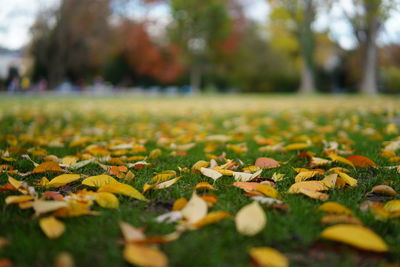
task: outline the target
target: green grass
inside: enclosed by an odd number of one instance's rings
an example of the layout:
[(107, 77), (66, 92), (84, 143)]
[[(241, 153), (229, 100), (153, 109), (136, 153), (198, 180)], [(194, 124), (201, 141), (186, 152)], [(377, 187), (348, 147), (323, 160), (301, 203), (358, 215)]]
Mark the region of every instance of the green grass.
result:
[[(395, 165), (379, 155), (384, 141), (393, 140), (399, 134), (388, 134), (385, 129), (390, 119), (399, 115), (400, 100), (386, 98), (367, 98), (358, 96), (331, 98), (316, 96), (310, 98), (295, 96), (218, 96), (170, 99), (121, 97), (104, 98), (72, 97), (62, 99), (58, 97), (0, 97), (0, 150), (5, 151), (14, 146), (26, 149), (41, 148), (60, 158), (67, 155), (82, 154), (88, 144), (108, 145), (111, 140), (124, 138), (145, 139), (147, 152), (137, 154), (146, 156), (153, 149), (161, 147), (156, 144), (161, 133), (170, 137), (171, 142), (193, 142), (197, 145), (187, 152), (187, 156), (169, 156), (172, 149), (162, 146), (162, 157), (150, 161), (154, 166), (132, 171), (137, 175), (130, 184), (140, 190), (156, 172), (167, 170), (178, 170), (178, 166), (190, 168), (197, 160), (206, 160), (204, 136), (221, 134), (233, 137), (232, 144), (245, 142), (248, 146), (248, 152), (236, 154), (222, 144), (211, 154), (219, 155), (223, 152), (227, 152), (227, 158), (253, 165), (257, 157), (266, 156), (287, 163), (278, 168), (264, 170), (261, 177), (271, 177), (274, 172), (283, 173), (287, 176), (275, 186), (282, 195), (283, 200), (289, 207), (289, 213), (265, 208), (268, 220), (266, 228), (256, 236), (247, 237), (237, 233), (234, 220), (225, 220), (194, 231), (185, 232), (177, 241), (160, 245), (160, 249), (167, 255), (171, 266), (249, 266), (248, 250), (253, 247), (270, 246), (285, 254), (289, 259), (292, 266), (377, 266), (383, 263), (400, 263), (400, 222), (398, 218), (384, 221), (376, 220), (370, 211), (362, 212), (359, 207), (373, 186), (388, 182), (400, 194), (400, 174), (394, 169), (351, 169), (350, 175), (359, 181), (358, 187), (328, 190), (329, 201), (335, 201), (348, 207), (367, 226), (383, 238), (390, 247), (390, 253), (380, 254), (362, 251), (349, 246), (321, 239), (319, 235), (326, 226), (319, 222), (323, 214), (317, 210), (322, 202), (299, 194), (291, 195), (283, 193), (294, 183), (295, 172), (292, 167), (307, 167), (307, 161), (298, 157), (298, 152), (260, 152), (254, 138), (258, 135), (291, 144), (291, 138), (300, 136), (319, 137), (325, 140), (340, 142), (344, 132), (354, 143), (349, 146), (357, 154), (367, 156), (381, 166)], [(77, 266), (129, 266), (122, 257), (123, 244), (118, 222), (125, 221), (137, 227), (144, 227), (146, 235), (162, 235), (174, 231), (175, 224), (156, 223), (155, 217), (171, 210), (173, 202), (180, 197), (190, 198), (194, 187), (198, 182), (212, 180), (199, 174), (190, 172), (183, 174), (184, 178), (167, 189), (146, 192), (149, 203), (118, 195), (121, 207), (117, 210), (104, 209), (94, 205), (91, 209), (102, 212), (100, 216), (85, 216), (62, 219), (68, 229), (59, 239), (51, 240), (44, 235), (31, 209), (20, 210), (17, 205), (4, 205), (4, 199), (15, 192), (0, 192), (0, 236), (7, 238), (11, 243), (0, 250), (0, 258), (8, 258), (17, 266), (51, 266), (57, 254), (63, 251), (71, 253)], [(238, 210), (252, 201), (239, 189), (231, 186), (234, 181), (232, 177), (224, 176), (214, 183), (218, 202), (209, 210), (214, 211), (223, 210), (235, 215)], [(31, 171), (34, 165), (18, 155), (11, 155), (19, 160), (9, 163), (21, 173)], [(89, 175), (103, 174), (103, 170), (93, 163), (74, 172)], [(92, 141), (84, 146), (70, 148), (69, 143), (75, 136), (90, 136)], [(317, 156), (325, 158), (322, 142), (315, 141), (308, 151), (315, 152)], [(24, 177), (14, 174), (14, 177), (31, 185), (43, 176), (38, 174)], [(365, 128), (373, 128), (382, 139), (373, 140), (366, 133)], [(333, 126), (332, 132), (322, 133), (317, 126)], [(55, 140), (66, 142), (61, 148), (47, 145)], [(0, 176), (0, 185), (7, 183), (7, 174), (3, 172)], [(71, 185), (72, 190), (86, 188), (78, 182)], [(31, 155), (32, 159), (39, 163), (43, 161), (42, 156)], [(49, 179), (57, 175), (49, 173), (44, 175)], [(16, 143), (8, 142), (12, 137), (16, 137)], [(44, 192), (43, 188), (36, 187), (39, 192)], [(347, 166), (335, 163), (330, 166)], [(0, 164), (8, 163), (0, 160)]]

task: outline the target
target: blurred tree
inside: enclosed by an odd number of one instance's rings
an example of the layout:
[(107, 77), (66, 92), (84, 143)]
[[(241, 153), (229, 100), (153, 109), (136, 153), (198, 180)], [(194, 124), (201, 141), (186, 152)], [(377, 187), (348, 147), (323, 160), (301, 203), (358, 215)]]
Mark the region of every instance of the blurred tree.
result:
[(348, 19), (352, 26), (354, 34), (358, 42), (361, 53), (362, 78), (360, 85), (360, 92), (368, 94), (374, 94), (378, 92), (377, 83), (377, 38), (386, 20), (389, 16), (391, 11), (395, 8), (400, 8), (400, 0), (352, 0), (353, 6), (351, 11), (343, 9)]
[(267, 0), (270, 4), (272, 10), (270, 17), (271, 23), (270, 27), (273, 34), (276, 34), (273, 37), (276, 43), (275, 47), (285, 50), (294, 55), (298, 54), (301, 59), (302, 68), (301, 73), (301, 81), (299, 91), (302, 93), (311, 93), (316, 91), (314, 72), (315, 38), (314, 33), (312, 28), (312, 24), (316, 18), (317, 6), (322, 6), (329, 1), (313, 0)]
[(230, 22), (229, 16), (227, 12), (227, 1), (223, 0), (171, 0), (170, 4), (172, 11), (172, 17), (173, 21), (171, 25), (170, 32), (171, 39), (180, 47), (185, 57), (187, 65), (190, 66), (190, 75), (191, 85), (194, 91), (200, 90), (201, 84), (201, 79), (205, 64), (213, 60), (221, 50), (220, 44), (227, 36), (229, 32)]
[(34, 77), (37, 78), (44, 76), (48, 77), (50, 87), (54, 87), (67, 77), (73, 80), (78, 80), (90, 74), (96, 74), (107, 56), (109, 35), (109, 26), (108, 21), (110, 13), (110, 5), (109, 0), (86, 1), (76, 0), (63, 0), (58, 10), (54, 12), (41, 12), (31, 30), (32, 34), (31, 52), (34, 59)]

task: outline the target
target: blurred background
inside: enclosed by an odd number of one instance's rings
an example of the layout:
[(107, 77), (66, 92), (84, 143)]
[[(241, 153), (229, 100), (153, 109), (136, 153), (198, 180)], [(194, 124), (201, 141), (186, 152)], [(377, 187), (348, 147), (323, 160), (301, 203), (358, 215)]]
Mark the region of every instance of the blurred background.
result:
[(360, 92), (369, 94), (382, 93), (400, 93), (400, 0), (168, 0), (0, 0), (0, 91), (10, 93), (90, 93), (99, 94), (130, 91), (145, 94), (191, 94), (201, 92), (298, 92), (305, 93), (324, 92), (339, 93)]

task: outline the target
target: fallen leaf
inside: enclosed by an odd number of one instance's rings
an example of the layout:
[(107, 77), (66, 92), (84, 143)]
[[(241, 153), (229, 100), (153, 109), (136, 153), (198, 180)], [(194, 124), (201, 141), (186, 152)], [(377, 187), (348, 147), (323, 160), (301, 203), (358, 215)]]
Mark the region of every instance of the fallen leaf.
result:
[(320, 181), (302, 181), (304, 182), (299, 182), (292, 185), (291, 186), (288, 190), (288, 193), (300, 193), (300, 188), (306, 189), (312, 191), (322, 191), (327, 190), (327, 188), (324, 183), (323, 183)]
[(76, 180), (80, 179), (80, 175), (78, 174), (63, 174), (56, 177), (51, 180), (47, 184), (48, 187), (60, 187), (72, 182), (76, 181)]
[(289, 261), (285, 255), (274, 249), (269, 247), (258, 247), (254, 248), (251, 248), (249, 251), (250, 256), (252, 259), (256, 264), (256, 266), (263, 267), (288, 267), (289, 265)]
[(235, 181), (242, 182), (246, 182), (252, 180), (260, 175), (262, 171), (262, 168), (254, 173), (237, 172), (233, 172), (233, 176), (235, 180)]
[(280, 165), (281, 164), (277, 161), (271, 158), (264, 157), (260, 157), (259, 159), (258, 157), (254, 165), (260, 167), (262, 169), (266, 169), (279, 167)]
[(65, 230), (65, 226), (63, 223), (52, 216), (44, 218), (40, 218), (39, 224), (42, 230), (48, 238), (53, 239), (55, 239), (59, 237), (63, 234)]
[(318, 171), (306, 171), (304, 172), (300, 172), (296, 175), (295, 180), (295, 182), (300, 182), (306, 180), (315, 176), (319, 174), (322, 174)]
[(119, 182), (112, 177), (108, 175), (100, 175), (96, 176), (92, 176), (87, 178), (82, 181), (82, 184), (89, 186), (95, 187), (99, 187), (98, 188), (108, 184), (119, 183)]
[(346, 158), (355, 165), (354, 166), (365, 168), (368, 167), (376, 167), (376, 163), (370, 159), (364, 156), (360, 155), (353, 155)]
[(12, 204), (16, 204), (18, 203), (30, 201), (34, 199), (34, 197), (29, 195), (20, 195), (16, 196), (7, 196), (5, 199), (6, 206), (7, 205)]
[(97, 192), (95, 196), (95, 200), (98, 205), (104, 208), (117, 209), (119, 206), (119, 201), (117, 197), (113, 194), (108, 192)]
[(353, 163), (349, 160), (345, 158), (335, 154), (329, 154), (328, 156), (332, 161), (337, 162), (343, 163), (351, 166), (354, 168), (355, 167)]
[(146, 239), (142, 229), (137, 228), (128, 223), (120, 221), (122, 222), (119, 223), (121, 231), (126, 242), (133, 242), (142, 241)]
[(166, 267), (168, 264), (168, 260), (165, 254), (156, 248), (143, 245), (139, 244), (130, 243), (125, 246), (123, 253), (124, 259), (131, 264), (143, 267)]
[(180, 198), (178, 199), (174, 202), (172, 210), (175, 211), (179, 211), (183, 209), (186, 205), (188, 201), (184, 198)]
[(120, 194), (127, 196), (132, 197), (136, 199), (146, 201), (150, 201), (145, 197), (137, 190), (131, 186), (127, 184), (120, 183), (116, 183), (106, 184), (100, 187), (97, 192), (107, 192), (111, 193)]
[(230, 217), (230, 214), (224, 211), (214, 211), (216, 212), (211, 212), (209, 213), (204, 217), (198, 221), (193, 225), (194, 227), (199, 228), (206, 226), (206, 225), (218, 222), (226, 218)]
[(347, 174), (342, 172), (337, 172), (340, 177), (345, 181), (345, 183), (353, 187), (354, 186), (356, 186), (358, 182), (356, 182), (358, 181)]
[(330, 196), (326, 194), (318, 191), (316, 191), (310, 190), (302, 187), (300, 188), (299, 189), (299, 193), (301, 193), (311, 198), (316, 199), (323, 201), (326, 201), (329, 197)]
[(39, 200), (35, 200), (33, 203), (33, 207), (36, 213), (36, 215), (38, 215), (53, 211), (63, 208), (67, 207), (68, 205), (68, 203), (64, 201), (51, 201)]
[(208, 208), (207, 203), (201, 198), (196, 195), (195, 191), (192, 195), (191, 199), (189, 201), (181, 211), (183, 217), (191, 224), (193, 224), (205, 217), (207, 213)]
[(269, 197), (276, 199), (280, 198), (280, 196), (278, 192), (272, 186), (265, 184), (260, 184), (260, 185), (256, 187), (256, 191), (260, 192), (266, 196)]
[(329, 213), (341, 214), (352, 215), (352, 211), (346, 207), (336, 202), (327, 202), (323, 204), (318, 208), (321, 211)]
[(41, 164), (34, 168), (33, 173), (37, 173), (52, 172), (63, 172), (63, 170), (56, 162), (52, 161), (48, 161)]
[(235, 217), (236, 228), (238, 232), (244, 235), (252, 236), (255, 235), (264, 229), (267, 221), (267, 217), (257, 201), (255, 201), (243, 207), (239, 210)]
[(74, 267), (75, 265), (74, 260), (71, 254), (67, 252), (62, 252), (57, 255), (53, 265), (53, 267)]
[(197, 184), (196, 183), (195, 189), (197, 190), (202, 189), (211, 190), (215, 190), (215, 189), (212, 185), (207, 182), (201, 182)]
[(376, 185), (378, 186), (374, 186), (369, 193), (373, 193), (382, 195), (395, 196), (397, 195), (397, 192), (391, 187), (387, 185)]
[(336, 241), (351, 245), (360, 249), (379, 252), (385, 252), (389, 250), (387, 245), (384, 240), (368, 228), (359, 225), (347, 224), (341, 224), (333, 226), (327, 228), (321, 233), (321, 237), (327, 239)]
[(362, 225), (362, 222), (356, 217), (351, 215), (341, 214), (328, 214), (321, 218), (320, 222), (323, 224), (353, 224)]
[(214, 180), (216, 180), (222, 176), (224, 176), (221, 173), (215, 170), (208, 168), (201, 167), (200, 170), (201, 173), (206, 176), (213, 179)]
[(176, 172), (172, 170), (167, 170), (162, 172), (161, 172), (157, 174), (151, 179), (152, 183), (156, 183), (165, 181), (172, 178), (176, 176)]

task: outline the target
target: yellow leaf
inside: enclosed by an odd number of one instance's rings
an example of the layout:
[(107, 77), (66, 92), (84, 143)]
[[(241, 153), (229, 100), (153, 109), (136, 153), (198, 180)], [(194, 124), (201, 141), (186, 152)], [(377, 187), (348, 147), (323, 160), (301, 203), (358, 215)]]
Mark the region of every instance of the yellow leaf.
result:
[(34, 197), (29, 195), (19, 195), (17, 196), (8, 196), (5, 198), (5, 202), (7, 205), (12, 204), (20, 203), (29, 201), (34, 199)]
[(206, 161), (202, 160), (199, 161), (198, 161), (192, 166), (192, 170), (195, 171), (200, 172), (200, 169), (204, 167), (205, 168), (207, 168), (208, 167), (210, 163)]
[(174, 178), (170, 180), (157, 184), (153, 186), (153, 189), (164, 189), (171, 186), (172, 185), (178, 181), (183, 177), (181, 176)]
[(197, 228), (200, 228), (206, 225), (218, 222), (226, 218), (230, 217), (230, 214), (226, 212), (222, 211), (214, 211), (216, 212), (211, 212), (209, 213), (204, 217), (200, 220), (196, 222), (193, 226)]
[(315, 191), (300, 187), (299, 192), (311, 198), (318, 199), (322, 201), (326, 201), (329, 197), (330, 196), (326, 194), (318, 191)]
[(200, 172), (204, 175), (208, 177), (214, 179), (212, 180), (216, 180), (222, 176), (222, 174), (215, 170), (208, 168), (204, 168), (203, 166), (201, 169), (200, 167)]
[(389, 212), (400, 212), (400, 200), (390, 200), (392, 201), (388, 201), (384, 206), (384, 209)]
[(277, 199), (280, 198), (279, 194), (276, 190), (276, 189), (269, 185), (265, 184), (260, 184), (260, 185), (256, 187), (256, 191), (258, 191), (262, 193), (266, 196)]
[(139, 200), (148, 201), (148, 199), (143, 196), (140, 192), (131, 186), (127, 184), (120, 183), (116, 183), (106, 184), (99, 188), (97, 192), (108, 192), (112, 193), (125, 195)]
[(119, 183), (119, 182), (112, 177), (108, 175), (100, 175), (96, 176), (92, 176), (87, 178), (82, 181), (82, 184), (89, 186), (95, 187), (99, 187), (98, 188), (108, 184)]
[(18, 189), (22, 186), (22, 182), (19, 181), (10, 176), (8, 176), (8, 182), (12, 185), (17, 189)]
[(145, 236), (142, 229), (139, 229), (125, 222), (120, 222), (120, 228), (124, 238), (126, 242), (135, 242), (145, 240), (146, 237)]
[(334, 188), (336, 184), (336, 181), (338, 176), (335, 172), (334, 174), (331, 174), (324, 177), (325, 178), (320, 181), (328, 188)]
[(199, 182), (201, 183), (196, 184), (195, 188), (196, 190), (199, 189), (216, 190), (215, 189), (212, 185), (207, 182)]
[(284, 147), (285, 149), (290, 151), (293, 150), (300, 150), (305, 149), (310, 147), (310, 145), (306, 143), (292, 143), (294, 144), (290, 144)]
[(287, 267), (289, 266), (289, 262), (285, 255), (274, 249), (269, 247), (258, 247), (256, 248), (251, 248), (249, 251), (250, 257), (256, 262), (257, 266), (264, 267)]
[(115, 209), (119, 207), (119, 201), (117, 197), (113, 194), (108, 192), (97, 192), (95, 196), (95, 200), (100, 207), (106, 208)]
[(66, 157), (62, 158), (62, 164), (68, 166), (70, 166), (76, 163), (78, 159), (77, 157), (73, 156), (64, 156)]
[(39, 224), (42, 230), (48, 238), (53, 239), (57, 238), (63, 234), (65, 230), (65, 227), (63, 223), (52, 216), (50, 217), (48, 217), (40, 219)]
[(76, 181), (76, 180), (80, 179), (80, 175), (78, 174), (62, 174), (52, 179), (47, 185), (49, 187), (60, 187), (72, 182)]
[(180, 198), (178, 199), (174, 202), (172, 210), (175, 211), (179, 211), (183, 209), (186, 205), (188, 201), (184, 198)]
[(310, 162), (311, 167), (315, 167), (328, 165), (328, 164), (332, 162), (329, 160), (317, 157), (312, 157), (311, 160), (311, 164)]
[(396, 196), (397, 194), (397, 192), (391, 187), (387, 185), (377, 185), (376, 187), (375, 185), (369, 193), (374, 193), (384, 195), (392, 196)]
[(387, 245), (384, 240), (372, 231), (364, 226), (349, 224), (341, 224), (332, 226), (325, 229), (321, 234), (322, 238), (328, 239), (340, 242), (357, 247), (357, 248), (372, 251), (381, 252), (385, 252), (389, 250)]
[(239, 172), (233, 172), (233, 176), (236, 182), (237, 181), (242, 182), (246, 182), (251, 180), (257, 177), (262, 173), (262, 169), (259, 169), (259, 170), (252, 174), (251, 173)]
[(316, 191), (323, 191), (327, 189), (325, 185), (320, 181), (302, 181), (304, 182), (299, 182), (294, 184), (288, 189), (288, 193), (299, 193), (300, 188), (309, 189), (307, 190)]
[(353, 163), (349, 160), (345, 158), (335, 154), (330, 154), (328, 155), (331, 160), (335, 162), (339, 162), (352, 166), (353, 168), (355, 167)]
[(151, 180), (153, 183), (162, 182), (172, 178), (176, 176), (176, 172), (172, 170), (168, 170), (161, 172), (155, 175)]
[(155, 149), (153, 150), (149, 153), (149, 157), (147, 158), (151, 159), (155, 159), (162, 155), (162, 151), (159, 149)]
[(59, 209), (64, 208), (68, 206), (68, 203), (64, 201), (51, 201), (39, 200), (35, 200), (33, 203), (33, 207), (36, 213), (36, 215), (38, 215), (49, 212), (54, 211)]
[(207, 203), (201, 198), (196, 195), (195, 191), (192, 195), (191, 199), (189, 201), (181, 211), (183, 217), (191, 224), (195, 223), (205, 217), (207, 213), (208, 208)]
[(125, 246), (123, 253), (125, 260), (130, 263), (142, 267), (166, 267), (168, 264), (168, 260), (165, 254), (156, 248), (152, 247), (148, 247), (144, 245), (134, 244), (135, 243), (130, 243)]
[(317, 171), (306, 171), (304, 172), (299, 172), (296, 176), (295, 178), (295, 182), (300, 182), (306, 180), (315, 176), (321, 173)]
[(67, 252), (62, 252), (57, 255), (53, 265), (53, 267), (74, 267), (75, 265), (74, 260), (71, 254)]
[(353, 178), (347, 174), (342, 172), (338, 172), (338, 174), (346, 183), (347, 184), (351, 186), (356, 186), (357, 184), (357, 180)]
[(352, 211), (346, 207), (336, 202), (326, 202), (319, 207), (319, 210), (329, 213), (344, 214), (348, 215), (352, 215)]
[(245, 206), (240, 209), (236, 215), (235, 220), (237, 230), (240, 234), (251, 236), (255, 235), (264, 229), (267, 221), (267, 217), (257, 201), (255, 201)]
[(340, 224), (338, 223), (345, 224), (353, 224), (362, 225), (362, 222), (356, 217), (351, 215), (339, 214), (328, 214), (321, 218), (320, 222), (323, 224)]

